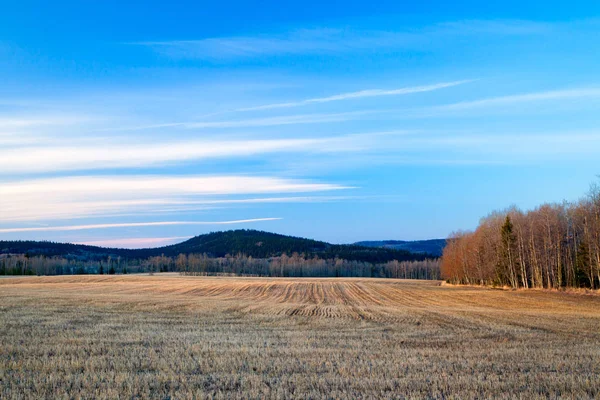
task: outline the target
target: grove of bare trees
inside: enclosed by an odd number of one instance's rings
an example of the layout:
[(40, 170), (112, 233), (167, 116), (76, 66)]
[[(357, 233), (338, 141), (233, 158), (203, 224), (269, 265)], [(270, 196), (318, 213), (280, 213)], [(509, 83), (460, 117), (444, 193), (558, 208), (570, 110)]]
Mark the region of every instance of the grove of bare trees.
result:
[(456, 232), (451, 235), (443, 254), (441, 272), (443, 278), (456, 283), (508, 286), (512, 287), (539, 288), (582, 287), (596, 289), (600, 287), (600, 186), (593, 183), (587, 196), (575, 203), (545, 204), (527, 212), (523, 212), (515, 207), (499, 212), (494, 212), (481, 220), (476, 230), (472, 232)]
[(49, 257), (18, 254), (0, 256), (0, 275), (39, 275), (141, 273), (170, 272), (179, 272), (185, 275), (224, 275), (282, 277), (371, 277), (417, 279), (439, 279), (440, 273), (439, 259), (430, 259), (411, 261), (390, 261), (386, 263), (371, 263), (362, 261), (339, 259), (325, 259), (314, 256), (310, 257), (296, 253), (267, 258), (255, 258), (241, 253), (235, 256), (213, 257), (206, 254), (180, 254), (176, 257), (156, 256), (143, 259), (124, 259), (120, 257), (110, 257), (97, 261), (71, 259), (55, 256)]

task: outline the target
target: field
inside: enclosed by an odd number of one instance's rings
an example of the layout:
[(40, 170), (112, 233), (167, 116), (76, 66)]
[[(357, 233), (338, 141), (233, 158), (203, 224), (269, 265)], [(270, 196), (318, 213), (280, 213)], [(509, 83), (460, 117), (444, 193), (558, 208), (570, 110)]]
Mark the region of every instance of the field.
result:
[(443, 286), (440, 282), (372, 279), (288, 279), (183, 277), (169, 274), (152, 276), (77, 276), (10, 278), (0, 280), (0, 398), (293, 398), (600, 398), (600, 295), (526, 290), (510, 291), (468, 287)]

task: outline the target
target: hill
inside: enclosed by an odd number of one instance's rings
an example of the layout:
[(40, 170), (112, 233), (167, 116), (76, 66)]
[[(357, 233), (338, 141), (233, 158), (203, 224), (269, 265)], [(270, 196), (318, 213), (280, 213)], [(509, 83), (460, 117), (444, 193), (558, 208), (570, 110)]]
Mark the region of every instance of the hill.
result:
[(296, 253), (303, 254), (308, 258), (317, 256), (326, 259), (340, 258), (346, 260), (379, 263), (395, 260), (401, 261), (422, 260), (426, 258), (426, 254), (418, 254), (402, 249), (371, 247), (356, 244), (350, 245), (335, 245), (320, 241), (254, 230), (231, 230), (233, 231), (217, 232), (197, 236), (181, 243), (173, 245), (148, 249), (130, 249), (110, 248), (62, 243), (31, 241), (0, 241), (0, 254), (26, 254), (31, 255), (58, 256), (82, 260), (92, 260), (103, 259), (109, 256), (131, 259), (142, 259), (150, 257), (163, 255), (172, 257), (181, 254), (206, 254), (213, 257), (223, 257), (228, 254), (232, 255), (241, 254), (255, 258), (267, 258)]
[(372, 241), (363, 241), (355, 243), (355, 245), (376, 248), (384, 248), (408, 251), (414, 253), (421, 254), (425, 253), (440, 257), (446, 245), (446, 239), (431, 239), (429, 240), (406, 241), (396, 240)]

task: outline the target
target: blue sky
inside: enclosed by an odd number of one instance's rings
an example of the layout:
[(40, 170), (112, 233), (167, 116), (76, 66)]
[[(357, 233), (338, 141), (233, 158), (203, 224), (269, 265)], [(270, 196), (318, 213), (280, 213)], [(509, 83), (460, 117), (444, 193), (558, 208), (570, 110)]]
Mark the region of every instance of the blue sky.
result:
[(513, 204), (527, 210), (541, 203), (578, 199), (597, 177), (600, 148), (600, 5), (596, 2), (503, 2), (497, 6), (474, 2), (301, 2), (283, 5), (279, 2), (158, 3), (86, 2), (23, 2), (3, 5), (0, 22), (0, 239), (37, 239), (133, 247), (169, 244), (198, 234), (222, 229), (253, 228), (343, 243), (371, 239), (419, 239), (444, 237), (454, 230), (474, 228), (482, 216)]

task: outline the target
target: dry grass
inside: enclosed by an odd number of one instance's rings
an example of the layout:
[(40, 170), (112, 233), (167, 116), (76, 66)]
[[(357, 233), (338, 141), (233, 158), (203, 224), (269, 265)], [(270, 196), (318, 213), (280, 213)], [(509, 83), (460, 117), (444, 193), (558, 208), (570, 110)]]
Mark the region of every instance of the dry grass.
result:
[(594, 398), (600, 395), (600, 296), (540, 291), (507, 291), (468, 287), (440, 286), (438, 282), (367, 279), (288, 279), (183, 277), (175, 275), (151, 276), (83, 276), (0, 279), (0, 398), (344, 398)]

